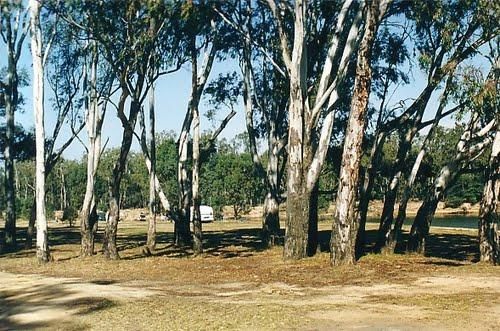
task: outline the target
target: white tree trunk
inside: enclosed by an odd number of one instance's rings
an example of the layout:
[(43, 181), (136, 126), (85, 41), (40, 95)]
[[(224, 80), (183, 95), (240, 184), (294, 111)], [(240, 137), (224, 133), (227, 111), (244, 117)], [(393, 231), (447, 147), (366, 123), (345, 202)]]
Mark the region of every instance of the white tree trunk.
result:
[(466, 130), (461, 136), (456, 148), (457, 152), (455, 157), (443, 167), (434, 182), (432, 190), (424, 200), (417, 213), (411, 229), (408, 241), (407, 249), (421, 254), (425, 253), (425, 246), (426, 240), (438, 203), (443, 197), (448, 189), (455, 181), (461, 173), (464, 168), (474, 159), (483, 152), (488, 145), (491, 144), (493, 139), (488, 134), (495, 124), (495, 120), (491, 121), (481, 129), (477, 129), (479, 113), (473, 113)]
[(359, 182), (359, 169), (361, 161), (364, 132), (371, 82), (371, 65), (370, 65), (372, 50), (381, 16), (385, 13), (388, 2), (381, 0), (373, 0), (368, 7), (365, 22), (365, 29), (358, 54), (354, 91), (352, 99), (342, 158), (336, 204), (336, 210), (334, 216), (330, 246), (331, 250), (331, 261), (333, 265), (354, 264), (356, 260), (356, 239), (359, 225), (356, 204), (358, 200)]
[(36, 0), (29, 0), (30, 14), (31, 47), (33, 66), (33, 105), (35, 121), (36, 153), (36, 216), (37, 240), (36, 244), (37, 250), (37, 258), (39, 262), (44, 263), (50, 261), (50, 256), (48, 242), (48, 231), (45, 207), (45, 139), (44, 116), (44, 75), (42, 45), (42, 36), (40, 22), (40, 15), (41, 3)]
[(193, 249), (195, 254), (200, 254), (203, 252), (202, 241), (202, 227), (200, 211), (199, 183), (200, 161), (200, 120), (198, 107), (193, 108), (193, 150), (192, 155), (193, 155), (192, 178), (192, 200), (193, 214), (192, 218), (193, 222)]
[(488, 175), (487, 180), (484, 186), (483, 197), (481, 203), (479, 219), (479, 238), (480, 260), (486, 262), (496, 265), (500, 265), (500, 230), (499, 226), (500, 216), (500, 126), (498, 126), (493, 144), (490, 158)]
[(154, 85), (152, 85), (150, 90), (149, 101), (150, 136), (151, 141), (150, 144), (150, 156), (151, 158), (149, 192), (149, 211), (150, 215), (148, 222), (147, 244), (147, 248), (150, 253), (154, 251), (156, 247), (156, 155), (155, 120), (155, 92)]
[(95, 205), (95, 180), (101, 152), (101, 126), (103, 118), (98, 108), (97, 85), (97, 53), (94, 45), (92, 60), (90, 71), (89, 91), (87, 101), (86, 126), (89, 142), (87, 158), (87, 181), (85, 194), (80, 215), (81, 239), (81, 256), (90, 256), (94, 254), (94, 227), (97, 220), (93, 212)]

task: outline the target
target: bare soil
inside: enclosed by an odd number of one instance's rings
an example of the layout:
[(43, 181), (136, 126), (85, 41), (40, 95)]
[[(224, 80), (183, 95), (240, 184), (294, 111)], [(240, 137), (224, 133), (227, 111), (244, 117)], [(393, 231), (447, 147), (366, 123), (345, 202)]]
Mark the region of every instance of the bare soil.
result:
[(0, 256), (0, 330), (25, 330), (29, 329), (56, 330), (175, 330), (182, 329), (205, 330), (324, 330), (341, 329), (372, 330), (461, 330), (465, 329), (494, 330), (500, 325), (500, 268), (477, 263), (476, 231), (434, 228), (428, 244), (428, 256), (396, 254), (392, 255), (378, 255), (367, 252), (355, 266), (334, 268), (329, 265), (328, 240), (329, 222), (320, 222), (320, 250), (316, 256), (300, 261), (282, 261), (282, 247), (265, 249), (259, 244), (259, 220), (217, 222), (204, 225), (205, 254), (195, 257), (189, 249), (179, 249), (172, 245), (173, 224), (166, 222), (159, 223), (159, 246), (153, 257), (144, 257), (141, 250), (145, 240), (146, 223), (129, 220), (120, 221), (118, 241), (121, 261), (106, 261), (100, 253), (91, 258), (79, 258), (79, 229), (51, 223), (50, 231), (53, 262), (45, 265), (36, 264), (33, 250), (24, 250)]

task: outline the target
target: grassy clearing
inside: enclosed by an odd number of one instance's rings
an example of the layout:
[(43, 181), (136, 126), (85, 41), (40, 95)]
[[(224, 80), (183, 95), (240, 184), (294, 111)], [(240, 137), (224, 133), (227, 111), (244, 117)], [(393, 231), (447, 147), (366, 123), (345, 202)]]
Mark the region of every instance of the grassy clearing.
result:
[[(377, 325), (397, 328), (407, 322), (434, 328), (440, 319), (446, 318), (446, 328), (460, 326), (460, 320), (467, 320), (471, 327), (481, 326), (476, 310), (485, 306), (500, 307), (498, 289), (480, 288), (481, 279), (500, 279), (500, 268), (474, 262), (477, 257), (475, 231), (435, 229), (428, 243), (429, 256), (367, 254), (354, 266), (332, 268), (329, 263), (328, 242), (329, 223), (320, 223), (320, 247), (324, 249), (314, 257), (300, 261), (282, 261), (282, 247), (264, 250), (259, 243), (260, 221), (204, 224), (205, 254), (195, 257), (190, 250), (182, 250), (173, 246), (173, 224), (159, 223), (158, 249), (152, 257), (143, 256), (142, 247), (146, 239), (146, 224), (131, 221), (120, 223), (118, 242), (121, 257), (120, 261), (108, 261), (99, 253), (91, 258), (79, 258), (79, 229), (59, 225), (50, 229), (53, 263), (38, 266), (32, 249), (0, 256), (0, 271), (22, 274), (35, 274), (60, 277), (73, 277), (95, 284), (114, 284), (156, 290), (156, 295), (139, 299), (96, 298), (90, 293), (88, 297), (65, 303), (64, 308), (75, 312), (72, 318), (56, 324), (39, 324), (37, 328), (73, 330), (108, 329), (118, 326), (124, 330), (166, 329), (171, 330), (190, 328), (212, 330), (228, 329), (253, 330), (318, 329), (345, 328), (347, 321), (352, 328), (366, 326), (367, 319)], [(451, 292), (443, 293), (439, 284), (428, 287), (417, 282), (427, 277), (464, 280), (463, 288), (455, 284), (447, 285)], [(5, 303), (21, 294), (6, 290), (0, 293)], [(386, 314), (392, 311), (411, 311), (414, 308), (418, 313), (402, 313), (396, 320)], [(478, 277), (478, 289), (470, 291), (468, 280)], [(497, 313), (485, 326), (499, 322)], [(368, 233), (374, 239), (374, 230)]]

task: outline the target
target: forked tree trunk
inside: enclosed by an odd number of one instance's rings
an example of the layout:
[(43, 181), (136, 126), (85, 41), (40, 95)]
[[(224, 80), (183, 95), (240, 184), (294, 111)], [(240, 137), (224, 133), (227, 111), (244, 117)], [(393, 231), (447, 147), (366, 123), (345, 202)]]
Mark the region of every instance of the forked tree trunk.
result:
[[(190, 35), (190, 51), (192, 68), (191, 83), (191, 92), (185, 117), (178, 142), (178, 172), (179, 198), (179, 210), (175, 224), (175, 241), (177, 246), (185, 246), (191, 244), (190, 226), (191, 215), (191, 210), (193, 194), (188, 172), (189, 150), (189, 135), (194, 119), (197, 115), (199, 103), (204, 90), (205, 85), (210, 74), (217, 50), (216, 39), (212, 41), (205, 51), (203, 62), (199, 71), (198, 68), (198, 52), (196, 46), (196, 35)], [(201, 239), (201, 232), (196, 235)], [(198, 156), (199, 154), (199, 140), (198, 142)], [(198, 230), (201, 230), (201, 222)], [(202, 243), (198, 241), (197, 245)], [(214, 29), (212, 32), (217, 33)], [(199, 170), (197, 172), (199, 176)]]
[(37, 248), (37, 258), (40, 263), (45, 263), (50, 260), (50, 256), (48, 240), (48, 231), (45, 207), (45, 139), (44, 116), (44, 76), (42, 46), (42, 38), (40, 22), (40, 16), (41, 2), (34, 0), (29, 0), (30, 16), (31, 46), (33, 69), (33, 102), (35, 121), (36, 153), (36, 189), (35, 193), (36, 199), (36, 218), (37, 240), (36, 244)]
[(498, 126), (494, 142), (492, 148), (487, 176), (487, 180), (484, 187), (479, 216), (479, 238), (480, 260), (486, 262), (496, 265), (500, 265), (500, 230), (499, 226), (500, 216), (500, 132), (500, 126)]
[(358, 199), (359, 183), (359, 170), (362, 153), (362, 146), (371, 82), (371, 68), (370, 64), (372, 48), (380, 20), (385, 12), (388, 1), (373, 0), (367, 9), (365, 24), (365, 28), (358, 55), (354, 90), (344, 144), (335, 211), (333, 222), (330, 246), (332, 265), (354, 264), (356, 260), (356, 240), (359, 226), (356, 205)]
[(443, 111), (448, 100), (448, 96), (451, 91), (450, 87), (453, 83), (453, 77), (451, 74), (447, 80), (444, 91), (440, 99), (440, 103), (437, 110), (432, 126), (427, 134), (410, 172), (404, 185), (403, 192), (399, 205), (397, 217), (393, 229), (388, 233), (388, 237), (386, 239), (386, 246), (382, 248), (382, 252), (389, 253), (394, 252), (401, 242), (402, 238), (402, 227), (406, 217), (406, 211), (408, 202), (410, 198), (412, 188), (423, 160), (428, 150), (428, 146), (430, 141), (433, 137), (435, 131), (439, 124), (439, 122), (442, 117)]
[[(124, 129), (122, 139), (122, 143), (119, 156), (114, 166), (111, 180), (109, 184), (109, 209), (103, 241), (103, 252), (105, 257), (111, 259), (119, 259), (119, 256), (116, 241), (120, 207), (120, 186), (122, 177), (125, 169), (127, 158), (133, 138), (133, 131), (141, 105), (138, 101), (133, 99), (130, 105), (130, 111), (128, 121), (128, 125), (124, 125)], [(125, 101), (128, 96), (127, 92), (122, 90), (122, 94), (120, 98), (119, 107), (119, 112), (123, 113), (123, 108), (125, 104)]]
[[(409, 237), (407, 247), (408, 251), (424, 254), (426, 240), (438, 203), (444, 196), (447, 190), (456, 180), (464, 168), (490, 144), (492, 139), (486, 135), (494, 124), (494, 120), (480, 130), (476, 130), (478, 114), (476, 113), (471, 115), (471, 119), (467, 129), (462, 135), (457, 146), (457, 153), (454, 159), (442, 168), (439, 175), (434, 182), (433, 189), (424, 200), (418, 211), (412, 226)], [(472, 141), (482, 137), (485, 137), (478, 142)]]
[(97, 51), (94, 44), (90, 71), (89, 92), (89, 97), (87, 101), (86, 125), (89, 142), (87, 158), (87, 181), (84, 199), (80, 214), (81, 249), (80, 253), (82, 257), (91, 256), (94, 254), (95, 233), (94, 229), (97, 223), (97, 215), (95, 193), (95, 180), (100, 157), (101, 147), (101, 135), (102, 117), (99, 112), (98, 108), (97, 87)]
[(389, 244), (390, 238), (390, 234), (394, 219), (394, 213), (397, 196), (403, 170), (414, 136), (416, 132), (415, 126), (414, 126), (405, 132), (404, 136), (400, 137), (400, 140), (397, 157), (395, 162), (393, 175), (386, 191), (384, 198), (384, 203), (380, 221), (377, 241), (375, 250), (381, 251)]
[[(287, 219), (285, 225), (285, 236), (284, 259), (299, 259), (307, 257), (307, 249), (309, 238), (309, 232), (310, 202), (311, 192), (316, 184), (325, 159), (335, 117), (334, 106), (339, 99), (338, 87), (345, 77), (350, 58), (356, 46), (361, 19), (362, 6), (352, 1), (345, 1), (339, 14), (335, 31), (332, 35), (329, 48), (322, 65), (322, 73), (314, 96), (309, 96), (308, 83), (310, 79), (307, 74), (308, 59), (306, 50), (307, 46), (307, 27), (310, 23), (310, 17), (307, 13), (307, 1), (295, 1), (294, 12), (294, 18), (293, 41), (290, 41), (284, 29), (283, 12), (274, 0), (267, 0), (268, 4), (275, 19), (279, 34), (282, 57), (288, 71), (289, 83), (288, 141), (287, 202)], [(348, 16), (351, 9), (356, 13), (349, 29), (345, 29), (344, 19)], [(319, 138), (316, 149), (313, 148), (314, 134), (319, 132)], [(339, 64), (334, 62), (336, 58), (340, 58)], [(327, 109), (325, 117), (322, 115), (325, 108)], [(289, 44), (293, 45), (291, 53)]]

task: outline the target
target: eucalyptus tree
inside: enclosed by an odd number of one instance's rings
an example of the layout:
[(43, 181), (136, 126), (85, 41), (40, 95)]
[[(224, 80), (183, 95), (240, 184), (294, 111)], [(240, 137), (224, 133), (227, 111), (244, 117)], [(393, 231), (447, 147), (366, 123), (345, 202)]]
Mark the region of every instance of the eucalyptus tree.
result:
[(482, 261), (491, 263), (496, 265), (500, 264), (500, 246), (499, 223), (499, 219), (500, 183), (500, 126), (498, 123), (492, 147), (486, 181), (484, 187), (479, 216), (479, 237), (480, 259)]
[(36, 188), (35, 193), (36, 199), (37, 255), (38, 262), (43, 263), (49, 262), (50, 258), (48, 239), (48, 231), (45, 206), (45, 137), (44, 114), (44, 67), (49, 51), (50, 42), (44, 49), (40, 19), (41, 7), (41, 2), (34, 0), (29, 0), (30, 20), (31, 44), (31, 49), (33, 65), (33, 79), (32, 83), (33, 89), (33, 108), (35, 120), (36, 154)]
[[(315, 251), (309, 232), (310, 200), (326, 156), (336, 113), (335, 105), (339, 99), (339, 86), (343, 83), (350, 60), (357, 46), (359, 32), (362, 21), (364, 3), (347, 0), (342, 4), (332, 2), (319, 6), (317, 2), (296, 1), (292, 4), (286, 2), (266, 1), (273, 16), (272, 22), (278, 31), (281, 57), (285, 70), (280, 68), (285, 75), (289, 85), (288, 116), (287, 201), (287, 213), (284, 254), (284, 259), (300, 259)], [(308, 43), (311, 31), (322, 31), (323, 42)], [(327, 10), (330, 15), (321, 15), (322, 10)], [(288, 31), (289, 26), (293, 26), (293, 32)]]
[[(202, 227), (199, 207), (201, 202), (200, 187), (201, 151), (202, 153), (199, 105), (214, 63), (219, 55), (221, 58), (223, 53), (227, 53), (227, 48), (231, 46), (226, 38), (231, 38), (224, 29), (214, 9), (218, 5), (225, 4), (207, 3), (194, 4), (189, 2), (183, 8), (184, 20), (187, 43), (187, 56), (191, 65), (191, 91), (186, 112), (178, 140), (178, 167), (179, 203), (175, 226), (175, 240), (177, 245), (182, 246), (192, 243), (196, 255), (202, 252)], [(233, 107), (209, 138), (209, 145), (214, 143), (217, 137), (236, 113)], [(191, 239), (189, 224), (192, 218), (194, 233)], [(203, 53), (201, 65), (198, 60)], [(191, 174), (189, 174), (189, 164), (191, 164)], [(192, 144), (190, 149), (190, 137), (192, 137)], [(224, 80), (223, 75), (219, 78)], [(193, 211), (191, 216), (191, 206)]]
[(469, 120), (456, 146), (455, 156), (442, 167), (438, 175), (434, 180), (433, 184), (418, 210), (411, 229), (408, 241), (408, 250), (424, 254), (426, 240), (438, 203), (445, 195), (447, 191), (474, 159), (481, 155), (494, 140), (498, 124), (498, 100), (494, 71), (494, 66), (486, 78), (481, 77), (480, 71), (474, 67), (469, 67), (464, 70), (464, 78), (461, 83), (463, 89), (460, 98), (464, 105), (464, 113), (468, 112)]
[(4, 186), (6, 198), (6, 213), (4, 237), (4, 250), (14, 250), (17, 244), (16, 225), (16, 199), (14, 171), (14, 146), (16, 126), (15, 123), (15, 113), (19, 108), (22, 101), (19, 90), (23, 82), (23, 78), (18, 65), (24, 46), (24, 42), (28, 33), (29, 21), (27, 17), (27, 11), (21, 3), (13, 2), (6, 2), (2, 1), (0, 4), (0, 34), (5, 45), (7, 62), (6, 75), (5, 79), (0, 78), (1, 103), (1, 107), (4, 112), (6, 121), (5, 142), (3, 151), (4, 157), (4, 165), (5, 169)]
[(356, 242), (358, 227), (356, 204), (358, 200), (359, 183), (358, 183), (366, 116), (371, 86), (371, 66), (372, 50), (378, 28), (391, 1), (379, 1), (373, 0), (366, 8), (364, 31), (361, 39), (357, 56), (355, 83), (348, 123), (346, 131), (340, 171), (335, 213), (333, 221), (330, 248), (332, 265), (347, 264), (354, 264), (356, 257)]
[[(258, 2), (254, 4), (250, 1), (234, 1), (233, 7), (225, 12), (217, 12), (223, 19), (239, 36), (239, 51), (240, 66), (243, 78), (243, 95), (245, 111), (245, 119), (250, 150), (253, 162), (259, 176), (263, 178), (267, 188), (264, 202), (261, 238), (266, 246), (271, 246), (278, 243), (280, 234), (279, 213), (279, 205), (282, 199), (281, 192), (281, 184), (284, 172), (287, 132), (286, 112), (288, 97), (288, 85), (281, 69), (283, 65), (279, 58), (279, 46), (276, 28), (268, 24), (272, 19), (271, 14), (267, 8)], [(262, 138), (267, 148), (265, 154), (267, 165), (264, 165), (258, 150), (258, 140)]]
[(109, 67), (103, 61), (99, 61), (98, 46), (94, 40), (87, 41), (83, 65), (84, 75), (83, 89), (84, 97), (85, 123), (88, 139), (88, 144), (85, 148), (87, 153), (87, 179), (84, 199), (80, 210), (81, 256), (90, 256), (94, 254), (94, 237), (97, 225), (97, 205), (95, 195), (95, 183), (102, 150), (102, 128), (108, 103), (107, 98), (111, 93), (112, 82), (115, 76), (103, 74), (104, 70)]
[[(51, 105), (55, 115), (55, 122), (51, 131), (45, 128), (44, 136), (45, 140), (44, 177), (48, 177), (60, 159), (64, 151), (74, 142), (85, 125), (81, 118), (81, 112), (83, 97), (84, 70), (81, 64), (82, 48), (72, 40), (74, 36), (65, 22), (58, 19), (58, 13), (54, 11), (52, 4), (47, 2), (43, 10), (47, 12), (47, 16), (52, 18), (44, 21), (44, 30), (42, 38), (46, 44), (43, 62), (44, 76), (52, 91)], [(37, 217), (34, 211), (30, 216), (26, 239), (26, 247), (31, 247), (35, 224)], [(68, 133), (65, 137), (60, 133)], [(32, 205), (36, 209), (36, 202)]]
[[(87, 1), (81, 9), (89, 16), (87, 26), (74, 21), (74, 17), (65, 17), (83, 29), (90, 32), (102, 51), (102, 55), (112, 70), (119, 89), (119, 95), (116, 107), (118, 117), (123, 127), (123, 131), (119, 156), (115, 163), (109, 183), (109, 210), (103, 242), (103, 250), (106, 257), (113, 259), (119, 258), (116, 242), (117, 228), (119, 219), (120, 203), (120, 185), (134, 134), (134, 129), (143, 103), (151, 86), (159, 75), (166, 73), (177, 51), (178, 34), (174, 33), (177, 27), (174, 13), (180, 6), (176, 3), (167, 3), (160, 1), (143, 2), (139, 1), (131, 1), (124, 3), (120, 1), (100, 2)], [(159, 53), (162, 61), (152, 61)], [(127, 116), (126, 109), (127, 102), (131, 102)], [(180, 67), (176, 62), (177, 66), (174, 70)]]
[(373, 117), (368, 120), (366, 143), (368, 161), (364, 168), (359, 195), (359, 202), (358, 211), (359, 225), (357, 243), (358, 254), (362, 252), (365, 240), (365, 230), (368, 206), (375, 183), (375, 178), (380, 169), (383, 147), (387, 137), (391, 134), (391, 130), (384, 129), (384, 124), (394, 118), (396, 112), (401, 108), (400, 104), (392, 105), (392, 99), (398, 88), (409, 83), (409, 76), (405, 66), (409, 66), (410, 56), (408, 46), (409, 31), (408, 22), (403, 25), (391, 26), (390, 18), (395, 18), (400, 11), (395, 9), (397, 2), (393, 2), (393, 7), (389, 8), (393, 14), (380, 30), (373, 46), (373, 69), (372, 92), (379, 101), (378, 105), (374, 106)]
[(469, 3), (458, 1), (412, 2), (407, 15), (414, 22), (416, 38), (415, 44), (419, 52), (419, 64), (427, 76), (426, 85), (409, 107), (397, 118), (386, 124), (386, 127), (398, 127), (399, 143), (398, 151), (384, 199), (384, 206), (380, 222), (377, 249), (382, 250), (392, 238), (391, 233), (395, 203), (399, 186), (413, 141), (419, 130), (425, 125), (422, 121), (430, 99), (433, 93), (439, 86), (441, 82), (454, 74), (460, 64), (474, 56), (479, 48), (498, 34), (498, 26), (490, 23), (498, 14), (498, 9), (492, 3), (477, 0)]
[(484, 185), (479, 216), (479, 238), (480, 260), (494, 264), (500, 264), (500, 234), (499, 230), (500, 198), (500, 124), (499, 111), (500, 107), (498, 95), (500, 80), (500, 55), (499, 53), (500, 39), (499, 37), (490, 44), (490, 51), (491, 55), (488, 57), (494, 69), (492, 75), (494, 79), (492, 83), (495, 84), (490, 91), (496, 97), (492, 102), (493, 111), (496, 111), (497, 125), (486, 174), (486, 180)]
[[(195, 234), (197, 249), (201, 251), (201, 221), (199, 217), (199, 207), (193, 206), (194, 198), (192, 188), (192, 181), (193, 172), (190, 176), (188, 162), (193, 161), (193, 169), (199, 169), (199, 104), (217, 53), (217, 32), (215, 22), (210, 23), (212, 13), (210, 9), (205, 6), (199, 6), (189, 2), (184, 5), (184, 21), (186, 28), (187, 47), (186, 52), (191, 68), (191, 90), (185, 115), (177, 143), (178, 151), (177, 177), (179, 189), (179, 202), (175, 225), (175, 243), (179, 246), (184, 246), (192, 243), (189, 224), (191, 219), (196, 223)], [(189, 150), (190, 132), (194, 125), (196, 139), (191, 154)], [(199, 67), (198, 56), (203, 53), (202, 63)], [(191, 216), (191, 205), (195, 215)], [(197, 45), (200, 38), (202, 40), (201, 45)], [(198, 154), (195, 161), (194, 154)]]

